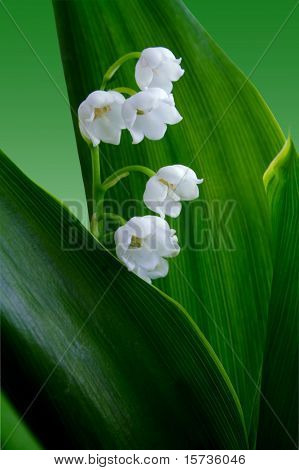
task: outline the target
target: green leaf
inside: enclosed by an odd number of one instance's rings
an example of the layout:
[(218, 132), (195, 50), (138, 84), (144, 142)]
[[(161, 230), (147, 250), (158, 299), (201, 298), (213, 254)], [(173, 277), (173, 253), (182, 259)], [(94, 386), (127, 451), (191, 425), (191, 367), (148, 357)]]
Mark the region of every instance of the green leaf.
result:
[(26, 178), (4, 155), (0, 153), (1, 222), (0, 251), (3, 277), (1, 299), (3, 350), (3, 384), (8, 393), (18, 402), (19, 409), (25, 410), (33, 429), (47, 448), (145, 449), (210, 448), (234, 449), (247, 447), (242, 413), (238, 399), (224, 369), (204, 336), (183, 308), (162, 293), (126, 271), (112, 255), (108, 253), (65, 207)]
[(10, 402), (5, 394), (1, 390), (1, 427), (0, 431), (1, 437), (1, 449), (10, 450), (38, 450), (42, 448), (31, 432), (23, 422), (19, 422), (21, 418)]
[[(184, 206), (181, 217), (170, 223), (177, 229), (183, 250), (172, 264), (169, 276), (155, 284), (183, 305), (208, 338), (224, 366), (240, 398), (248, 430), (252, 425), (256, 432), (257, 398), (265, 339), (272, 272), (270, 241), (270, 223), (262, 176), (268, 164), (278, 152), (285, 140), (278, 125), (258, 92), (229, 60), (198, 23), (180, 0), (116, 0), (72, 1), (54, 1), (63, 62), (73, 115), (83, 176), (88, 199), (91, 199), (91, 169), (88, 148), (78, 132), (76, 109), (89, 93), (99, 88), (103, 75), (109, 66), (123, 54), (153, 46), (163, 46), (172, 50), (177, 57), (182, 57), (185, 74), (174, 86), (174, 95), (177, 107), (184, 119), (181, 123), (168, 127), (165, 138), (157, 142), (149, 141), (133, 146), (130, 137), (124, 131), (120, 146), (101, 145), (104, 177), (124, 165), (141, 164), (157, 170), (162, 166), (179, 163), (192, 167), (205, 181), (201, 188), (201, 200)], [(142, 199), (145, 183), (144, 177), (131, 176), (111, 190), (109, 198), (120, 201)], [(137, 89), (134, 83), (134, 63), (123, 66), (114, 77), (111, 88), (126, 86)], [(121, 216), (130, 217), (132, 203), (120, 205)], [(138, 214), (142, 215), (142, 205), (136, 203)]]
[(264, 176), (264, 182), (269, 202), (272, 223), (273, 237), (273, 259), (274, 269), (269, 314), (266, 351), (263, 365), (262, 392), (264, 398), (261, 402), (258, 443), (258, 447), (264, 449), (287, 449), (298, 448), (298, 281), (298, 262), (299, 258), (298, 241), (298, 222), (299, 204), (298, 193), (299, 161), (298, 156), (290, 137), (281, 151), (269, 166)]

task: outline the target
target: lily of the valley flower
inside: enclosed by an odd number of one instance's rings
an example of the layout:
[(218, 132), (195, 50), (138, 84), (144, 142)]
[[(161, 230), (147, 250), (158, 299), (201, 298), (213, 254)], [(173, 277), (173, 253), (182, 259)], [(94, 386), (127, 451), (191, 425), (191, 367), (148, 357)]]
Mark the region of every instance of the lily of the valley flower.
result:
[(125, 98), (120, 93), (113, 91), (93, 91), (80, 105), (78, 110), (79, 124), (81, 133), (87, 140), (92, 142), (93, 146), (97, 146), (101, 141), (108, 143), (117, 145), (120, 143), (121, 131), (125, 127), (121, 112)]
[(142, 90), (148, 87), (156, 87), (164, 89), (168, 93), (170, 93), (173, 87), (172, 82), (177, 80), (184, 74), (184, 70), (180, 67), (181, 59), (176, 59), (173, 53), (166, 48), (160, 47), (156, 47), (152, 48), (148, 48), (143, 51), (136, 65), (135, 72), (135, 78), (138, 85)]
[(179, 254), (180, 248), (178, 244), (178, 240), (175, 234), (175, 230), (171, 229), (166, 221), (156, 216), (146, 216), (142, 217), (134, 217), (128, 221), (125, 225), (118, 228), (115, 233), (116, 253), (119, 259), (127, 266), (128, 270), (133, 272), (151, 284), (151, 280), (166, 276), (169, 268), (168, 262), (165, 258), (177, 256)]
[(175, 124), (181, 121), (182, 117), (175, 107), (174, 99), (172, 95), (168, 95), (165, 91), (159, 88), (150, 88), (134, 95), (127, 99), (123, 105), (122, 114), (125, 124), (132, 136), (134, 144), (140, 143), (145, 137), (152, 140), (160, 140), (164, 135), (167, 129), (167, 124)]
[(202, 183), (204, 179), (198, 179), (196, 173), (191, 169), (183, 165), (173, 165), (161, 168), (156, 174), (148, 180), (143, 198), (146, 206), (152, 211), (157, 213), (164, 218), (166, 214), (172, 217), (176, 217), (180, 214), (182, 206), (180, 201), (189, 201), (195, 199), (199, 196), (199, 192), (198, 185)]

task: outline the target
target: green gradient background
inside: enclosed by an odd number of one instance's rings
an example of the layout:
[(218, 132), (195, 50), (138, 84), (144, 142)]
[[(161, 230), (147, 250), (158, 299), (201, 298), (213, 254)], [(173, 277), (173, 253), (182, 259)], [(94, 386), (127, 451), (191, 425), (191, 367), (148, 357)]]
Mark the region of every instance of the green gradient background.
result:
[[(62, 67), (60, 59), (51, 0), (0, 0), (0, 55), (1, 59), (0, 78), (0, 146), (16, 164), (34, 180), (60, 199), (82, 201), (83, 210), (77, 214), (83, 222), (87, 222), (87, 215), (83, 185), (76, 148)], [(268, 48), (297, 2), (293, 0), (286, 0), (274, 3), (270, 0), (245, 2), (240, 3), (234, 0), (184, 0), (187, 5), (202, 24), (228, 55), (251, 79), (266, 100), (287, 135), (290, 130), (295, 141), (299, 147), (299, 124), (296, 116), (299, 105), (298, 78), (298, 61), (299, 39), (298, 31), (299, 7), (291, 16), (268, 50)], [(17, 418), (9, 403), (5, 401), (7, 422), (12, 427)], [(32, 438), (24, 431), (24, 440)]]
[[(0, 29), (1, 33), (0, 50), (1, 62), (0, 85), (0, 146), (30, 177), (59, 198), (66, 200), (80, 200), (84, 203), (84, 192), (72, 127), (70, 111), (67, 102), (67, 95), (55, 27), (54, 17), (50, 0), (0, 0)], [(296, 0), (287, 0), (276, 2), (270, 0), (245, 2), (213, 0), (208, 2), (203, 0), (186, 0), (187, 5), (211, 35), (231, 58), (248, 76), (296, 4)], [(299, 126), (296, 113), (299, 108), (298, 75), (298, 61), (299, 39), (298, 30), (299, 8), (297, 8), (257, 67), (251, 78), (264, 97), (286, 133), (291, 132), (295, 141), (299, 146)], [(84, 205), (83, 212), (76, 214), (86, 222), (86, 213)], [(45, 66), (39, 62), (38, 56)]]

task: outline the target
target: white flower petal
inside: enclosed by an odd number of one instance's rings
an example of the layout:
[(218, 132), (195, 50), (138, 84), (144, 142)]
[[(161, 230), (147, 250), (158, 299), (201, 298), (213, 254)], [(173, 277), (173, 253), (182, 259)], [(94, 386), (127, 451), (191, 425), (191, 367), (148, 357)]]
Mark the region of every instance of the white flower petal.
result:
[(169, 199), (176, 202), (180, 201), (180, 196), (175, 192), (177, 191), (175, 191), (170, 188), (168, 190), (168, 195), (167, 195)]
[[(157, 264), (158, 264), (160, 259), (159, 255), (155, 252), (147, 249), (143, 247), (144, 248), (131, 248), (126, 252), (124, 257), (124, 261), (130, 271), (138, 267), (139, 267), (146, 271), (150, 271), (156, 268)], [(129, 266), (133, 268), (131, 270)]]
[(153, 270), (147, 273), (151, 280), (152, 279), (162, 278), (166, 276), (168, 274), (169, 270), (169, 265), (168, 261), (163, 258), (161, 258), (159, 263), (154, 270)]
[(168, 49), (164, 47), (158, 47), (155, 49), (158, 49), (161, 53), (164, 59), (165, 58), (173, 60), (176, 60), (175, 55)]
[(135, 262), (131, 259), (128, 257), (127, 252), (126, 252), (122, 250), (118, 247), (116, 247), (116, 252), (117, 256), (126, 266), (129, 271), (131, 271), (135, 270), (136, 266)]
[(156, 91), (155, 92), (151, 90), (146, 90), (137, 93), (129, 98), (128, 98), (124, 104), (124, 108), (125, 110), (129, 103), (135, 111), (140, 110), (138, 111), (148, 112), (152, 109), (155, 103), (155, 102), (159, 97)]
[(176, 257), (180, 250), (178, 243), (177, 237), (174, 230), (170, 228), (167, 222), (159, 217), (153, 216), (145, 216), (143, 217), (135, 217), (131, 219), (123, 226), (118, 229), (115, 234), (116, 252), (118, 257), (127, 267), (131, 271), (148, 282), (152, 279), (165, 276), (168, 272), (168, 262), (162, 257)]
[(79, 121), (83, 121), (87, 120), (90, 121), (92, 120), (94, 116), (94, 112), (92, 107), (89, 105), (88, 105), (86, 101), (85, 101), (81, 103), (78, 109), (78, 113)]
[(134, 232), (127, 223), (123, 226), (121, 226), (115, 231), (114, 238), (116, 246), (122, 246), (126, 250), (129, 246), (131, 242), (132, 234), (133, 236)]
[(148, 180), (143, 197), (143, 200), (147, 206), (147, 202), (156, 201), (164, 201), (167, 196), (168, 189), (166, 185), (161, 183), (157, 177), (156, 175), (155, 175)]
[(165, 216), (164, 207), (164, 202), (167, 197), (168, 190), (167, 186), (159, 182), (158, 177), (154, 176), (148, 180), (145, 191), (143, 196), (143, 200), (145, 204), (149, 209), (163, 217)]
[(125, 129), (126, 127), (122, 115), (122, 105), (121, 105), (117, 103), (113, 103), (111, 106), (111, 110), (106, 115), (110, 122), (112, 126), (113, 126), (120, 129)]
[(180, 214), (182, 208), (182, 204), (179, 202), (172, 201), (169, 201), (165, 202), (165, 214), (173, 218), (177, 218)]
[(99, 90), (100, 91), (95, 91), (88, 95), (87, 99), (86, 100), (87, 104), (94, 108), (101, 108), (108, 105), (112, 104), (114, 100), (113, 96), (110, 92)]
[(152, 229), (152, 223), (154, 222), (152, 219), (153, 216), (145, 216), (143, 217), (134, 217), (129, 220), (125, 226), (129, 228), (132, 233), (137, 237), (142, 239), (146, 237), (151, 233)]
[(140, 238), (145, 238), (158, 230), (162, 230), (169, 231), (170, 229), (169, 224), (165, 221), (156, 216), (150, 215), (140, 217), (134, 217), (129, 220), (122, 228), (124, 229), (126, 227), (130, 233)]
[(116, 243), (116, 254), (119, 259), (126, 265), (129, 271), (131, 271), (135, 268), (135, 264), (133, 260), (129, 258), (127, 254), (128, 252), (128, 250), (124, 245)]
[(144, 139), (144, 135), (142, 131), (139, 130), (134, 127), (135, 128), (129, 129), (129, 131), (131, 135), (133, 140), (132, 143), (134, 144), (138, 144)]
[(158, 74), (158, 71), (155, 72), (157, 73), (153, 73), (153, 77), (151, 82), (150, 85), (152, 87), (159, 88), (163, 89), (166, 93), (170, 94), (173, 88), (173, 84), (172, 83), (168, 78), (163, 75)]
[(133, 269), (134, 274), (135, 274), (149, 284), (153, 284), (152, 283), (150, 276), (149, 278), (148, 271), (144, 270), (145, 269), (139, 267), (135, 267), (134, 271)]
[(180, 121), (182, 118), (175, 107), (173, 96), (168, 94), (163, 90), (159, 88), (149, 88), (132, 96), (125, 101), (122, 107), (122, 117), (127, 128), (130, 132), (132, 136), (134, 144), (141, 142), (144, 136), (152, 140), (159, 140), (164, 136), (167, 129), (167, 124), (174, 124)]
[(176, 193), (180, 196), (181, 200), (191, 201), (192, 200), (198, 198), (199, 194), (199, 189), (196, 182), (183, 178), (176, 187)]
[(144, 96), (148, 96), (151, 100), (149, 103), (148, 108), (149, 111), (156, 108), (160, 105), (161, 102), (166, 102), (170, 104), (174, 104), (173, 95), (169, 95), (166, 91), (161, 88), (157, 87), (151, 87), (144, 91), (142, 96), (141, 94), (142, 99), (144, 99)]
[(151, 237), (147, 240), (148, 246), (157, 251), (160, 256), (165, 257), (174, 257), (179, 254), (180, 248), (177, 242), (177, 237), (171, 234), (170, 229), (166, 230), (157, 227), (155, 231), (151, 235)]
[[(180, 168), (183, 172), (185, 177), (189, 179), (198, 180), (196, 173), (190, 168), (183, 165), (177, 164), (179, 165), (174, 165)], [(196, 182), (201, 182), (204, 180), (200, 180)]]
[(137, 115), (137, 109), (134, 105), (134, 102), (130, 101), (130, 98), (125, 101), (125, 102), (122, 107), (122, 116), (125, 124), (128, 129), (132, 128), (135, 122)]
[(151, 68), (147, 66), (143, 66), (141, 62), (139, 60), (136, 65), (135, 72), (135, 78), (136, 82), (141, 90), (149, 86), (153, 78), (153, 72)]
[(141, 55), (141, 63), (143, 63), (147, 65), (147, 66), (151, 68), (155, 68), (159, 65), (163, 58), (163, 53), (162, 48), (158, 47), (154, 47), (152, 48), (148, 48), (144, 49)]
[(97, 119), (93, 122), (92, 128), (91, 135), (98, 137), (100, 141), (111, 144), (118, 145), (120, 142), (121, 133), (121, 129), (117, 127), (115, 128), (112, 124), (107, 117), (104, 117)]
[[(145, 237), (150, 235), (150, 230), (152, 229), (150, 220), (145, 220), (141, 217), (136, 217), (132, 219), (125, 225), (117, 229), (114, 236), (116, 245), (116, 253), (119, 259), (120, 259), (125, 263), (129, 270), (133, 270), (136, 266), (140, 266), (144, 269), (149, 270), (154, 269), (159, 261), (159, 256), (156, 250), (152, 251), (143, 241)], [(132, 247), (130, 246), (133, 235), (138, 237), (142, 242), (141, 247)]]
[(113, 98), (113, 102), (122, 105), (125, 101), (125, 97), (120, 93), (113, 90), (109, 90), (107, 93)]
[(82, 136), (86, 138), (87, 140), (91, 140), (94, 146), (98, 145), (99, 141), (96, 137), (95, 142), (92, 138), (90, 134), (90, 123), (84, 122), (83, 120), (79, 120), (79, 128)]
[(169, 104), (172, 104), (173, 102), (173, 95), (170, 95), (162, 89), (158, 87), (152, 87), (148, 89), (147, 88), (146, 93), (150, 96), (159, 104), (159, 101), (163, 100), (161, 101), (169, 102)]
[(156, 87), (164, 89), (168, 93), (170, 93), (172, 89), (172, 82), (177, 80), (184, 74), (184, 70), (180, 67), (181, 59), (176, 59), (173, 53), (169, 49), (161, 47), (154, 48), (148, 48), (143, 51), (136, 65), (135, 74), (136, 81), (141, 89)]
[(171, 198), (168, 197), (163, 203), (163, 205), (161, 205), (161, 208), (157, 207), (157, 214), (159, 209), (163, 216), (167, 215), (173, 218), (174, 218), (178, 217), (181, 211), (182, 206), (180, 202), (179, 201), (175, 201)]
[[(155, 176), (151, 178), (147, 184), (146, 190), (144, 194), (144, 201), (147, 207), (157, 213), (164, 218), (166, 214), (172, 217), (176, 217), (180, 214), (182, 206), (180, 202), (181, 200), (190, 201), (197, 198), (199, 195), (199, 191), (198, 184), (202, 183), (203, 179), (198, 179), (195, 172), (191, 169), (183, 165), (170, 165), (160, 169)], [(159, 186), (156, 185), (159, 183), (166, 187), (167, 193), (165, 198), (165, 191), (162, 198), (158, 191)]]
[(168, 61), (162, 63), (159, 68), (159, 74), (166, 76), (170, 81), (176, 81), (180, 79), (184, 73), (184, 71), (180, 66), (178, 62), (174, 61)]
[(150, 249), (145, 246), (144, 246), (140, 248), (130, 248), (127, 253), (128, 259), (133, 261), (135, 264), (135, 266), (139, 266), (144, 269), (148, 271), (155, 269), (160, 259), (159, 253), (155, 250)]
[(156, 119), (154, 115), (153, 116), (151, 112), (147, 114), (142, 116), (137, 116), (136, 122), (138, 122), (138, 128), (142, 129), (143, 132), (146, 137), (152, 140), (159, 140), (164, 137), (164, 136), (166, 132), (167, 128), (166, 124), (161, 121)]
[(186, 173), (182, 165), (171, 165), (163, 167), (157, 172), (158, 179), (159, 178), (161, 178), (173, 185), (177, 185), (179, 183)]
[(91, 93), (86, 99), (78, 108), (79, 126), (82, 136), (92, 142), (94, 146), (98, 145), (101, 141), (118, 145), (120, 142), (121, 130), (126, 127), (121, 115), (121, 109), (125, 99), (120, 93), (112, 91), (106, 91), (100, 90)]
[(183, 119), (182, 117), (175, 107), (170, 105), (166, 103), (161, 103), (159, 107), (151, 112), (157, 117), (157, 118), (162, 119), (164, 123), (171, 125), (175, 124), (179, 122)]

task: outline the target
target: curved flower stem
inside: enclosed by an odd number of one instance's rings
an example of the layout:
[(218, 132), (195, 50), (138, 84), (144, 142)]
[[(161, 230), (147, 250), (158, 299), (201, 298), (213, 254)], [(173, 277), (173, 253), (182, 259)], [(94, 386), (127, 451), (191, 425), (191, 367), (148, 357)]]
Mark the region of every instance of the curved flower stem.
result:
[(112, 78), (119, 68), (122, 65), (127, 61), (133, 59), (137, 59), (141, 56), (141, 52), (133, 52), (126, 54), (121, 57), (115, 62), (110, 66), (104, 75), (101, 87), (101, 90), (104, 90), (108, 81)]
[(149, 168), (141, 165), (132, 165), (121, 168), (111, 175), (102, 183), (101, 182), (100, 155), (99, 146), (94, 147), (89, 145), (92, 163), (92, 188), (93, 208), (90, 223), (90, 227), (91, 231), (96, 238), (101, 239), (103, 238), (104, 224), (104, 219), (109, 218), (117, 222), (121, 225), (125, 224), (126, 220), (122, 217), (113, 213), (104, 213), (104, 197), (107, 190), (115, 185), (121, 179), (127, 176), (132, 172), (140, 172), (149, 177), (155, 176), (155, 172)]
[(125, 223), (128, 221), (121, 216), (117, 214), (104, 212), (101, 216), (102, 220), (103, 219), (107, 218), (119, 223), (121, 225), (127, 224)]
[(155, 172), (149, 168), (144, 166), (138, 165), (130, 165), (132, 166), (127, 166), (122, 168), (118, 170), (110, 176), (101, 184), (102, 190), (106, 191), (115, 185), (121, 179), (128, 176), (130, 172), (140, 172), (144, 174), (149, 177), (155, 176)]
[(114, 91), (132, 96), (137, 93), (135, 90), (127, 87), (119, 87), (115, 88), (111, 91)]

